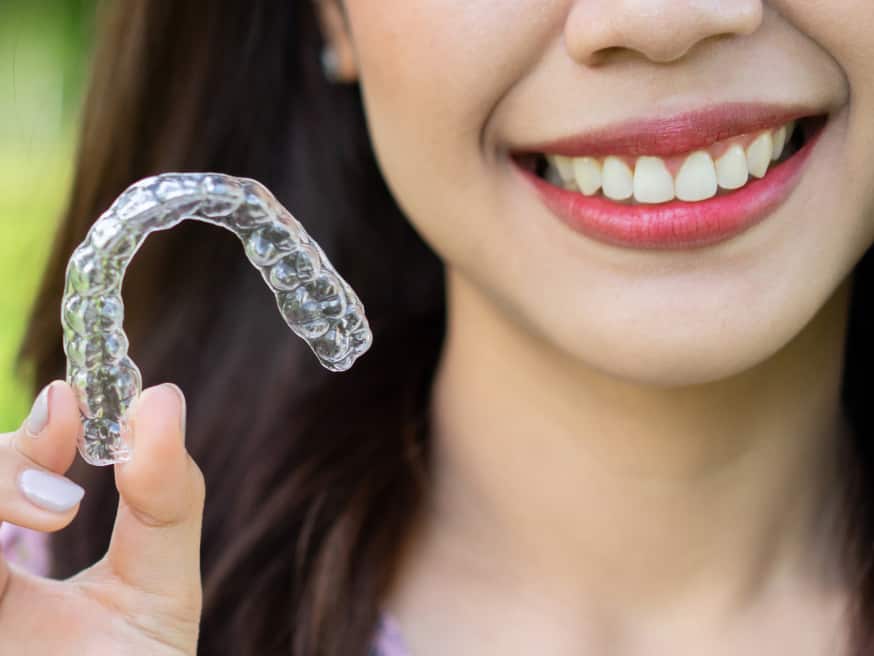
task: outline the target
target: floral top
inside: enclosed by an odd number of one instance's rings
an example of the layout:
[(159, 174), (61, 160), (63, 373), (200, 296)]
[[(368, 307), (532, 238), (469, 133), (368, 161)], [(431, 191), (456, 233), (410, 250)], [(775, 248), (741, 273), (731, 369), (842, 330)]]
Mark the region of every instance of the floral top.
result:
[[(8, 523), (1, 523), (0, 528), (0, 549), (9, 562), (38, 575), (46, 575), (49, 571), (50, 560), (47, 534), (27, 529)], [(402, 637), (398, 623), (389, 613), (382, 611), (374, 639), (368, 656), (409, 656)]]

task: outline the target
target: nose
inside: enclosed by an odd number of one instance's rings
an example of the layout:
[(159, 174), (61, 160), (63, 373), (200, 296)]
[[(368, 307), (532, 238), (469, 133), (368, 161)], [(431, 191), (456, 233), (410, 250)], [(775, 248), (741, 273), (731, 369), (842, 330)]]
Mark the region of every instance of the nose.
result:
[(758, 28), (763, 18), (762, 0), (575, 0), (565, 23), (564, 38), (566, 47), (571, 57), (580, 63), (592, 66), (602, 63), (609, 52), (621, 50), (635, 51), (653, 62), (666, 63), (680, 58), (699, 42), (716, 37), (750, 34)]

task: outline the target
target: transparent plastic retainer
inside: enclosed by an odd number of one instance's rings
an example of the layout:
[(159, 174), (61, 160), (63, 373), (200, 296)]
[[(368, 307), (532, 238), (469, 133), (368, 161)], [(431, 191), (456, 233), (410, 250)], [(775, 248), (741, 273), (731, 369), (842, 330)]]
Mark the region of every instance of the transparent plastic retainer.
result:
[(347, 370), (372, 344), (372, 335), (360, 300), (345, 280), (338, 274), (319, 245), (263, 185), (254, 180), (215, 173), (165, 173), (140, 180), (127, 188), (91, 227), (84, 241), (73, 252), (68, 263), (61, 312), (64, 351), (67, 357), (66, 379), (78, 396), (83, 429), (77, 446), (84, 460), (93, 465), (107, 465), (131, 459), (125, 414), (142, 390), (141, 372), (128, 355), (129, 340), (122, 328), (124, 308), (121, 295), (123, 276), (135, 253), (152, 231), (169, 229), (188, 219), (203, 221), (231, 230), (243, 243), (245, 254), (275, 294), (279, 311), (291, 330), (305, 340), (324, 368), (338, 373)]

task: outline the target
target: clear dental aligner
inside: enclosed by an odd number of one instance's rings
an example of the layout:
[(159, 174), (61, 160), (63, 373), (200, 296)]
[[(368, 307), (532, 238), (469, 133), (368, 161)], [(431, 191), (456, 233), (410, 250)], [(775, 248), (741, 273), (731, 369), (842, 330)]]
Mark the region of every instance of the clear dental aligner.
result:
[(78, 445), (82, 457), (92, 465), (105, 465), (130, 460), (125, 413), (142, 390), (141, 372), (128, 355), (129, 341), (122, 328), (123, 310), (121, 290), (124, 273), (137, 250), (152, 231), (169, 229), (190, 218), (228, 228), (241, 239), (246, 255), (275, 294), (281, 315), (291, 330), (305, 340), (324, 367), (335, 372), (346, 371), (372, 344), (372, 335), (360, 300), (345, 280), (338, 274), (319, 245), (263, 185), (254, 180), (215, 173), (166, 173), (140, 180), (126, 189), (92, 226), (83, 242), (73, 252), (68, 263), (61, 312), (64, 351), (67, 357), (66, 379), (77, 393), (84, 430)]

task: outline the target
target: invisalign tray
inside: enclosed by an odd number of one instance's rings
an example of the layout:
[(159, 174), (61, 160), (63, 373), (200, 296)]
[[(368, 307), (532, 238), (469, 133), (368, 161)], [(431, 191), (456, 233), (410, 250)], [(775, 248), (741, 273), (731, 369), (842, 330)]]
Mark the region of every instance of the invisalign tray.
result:
[(68, 263), (61, 312), (64, 351), (67, 357), (66, 379), (77, 393), (84, 430), (77, 443), (82, 457), (92, 465), (105, 465), (130, 460), (125, 413), (142, 389), (141, 371), (127, 354), (129, 342), (122, 328), (123, 310), (121, 290), (124, 273), (137, 250), (150, 232), (172, 228), (188, 218), (218, 225), (234, 232), (244, 244), (245, 253), (274, 292), (280, 312), (291, 330), (306, 341), (324, 367), (335, 372), (345, 371), (372, 345), (372, 335), (361, 302), (351, 287), (337, 273), (318, 244), (264, 186), (254, 180), (215, 173), (166, 173), (140, 180), (125, 190), (91, 227), (84, 241), (73, 252)]

